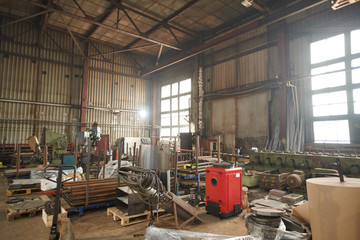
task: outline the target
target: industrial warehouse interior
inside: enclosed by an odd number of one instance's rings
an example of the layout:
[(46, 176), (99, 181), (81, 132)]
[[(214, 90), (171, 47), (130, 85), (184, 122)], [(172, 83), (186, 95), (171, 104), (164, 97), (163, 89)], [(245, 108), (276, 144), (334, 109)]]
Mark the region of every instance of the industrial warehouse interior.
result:
[(0, 239), (102, 240), (135, 239), (161, 240), (170, 239), (218, 239), (255, 240), (269, 239), (359, 240), (360, 233), (360, 0), (0, 0)]

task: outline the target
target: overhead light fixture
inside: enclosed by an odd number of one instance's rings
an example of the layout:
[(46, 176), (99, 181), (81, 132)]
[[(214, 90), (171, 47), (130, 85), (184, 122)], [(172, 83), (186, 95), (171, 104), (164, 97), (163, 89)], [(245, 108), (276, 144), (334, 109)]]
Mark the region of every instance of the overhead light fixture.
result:
[(146, 110), (143, 110), (139, 111), (139, 114), (141, 118), (146, 118), (147, 116), (147, 111)]
[(253, 0), (244, 0), (240, 3), (244, 6), (247, 7), (253, 6), (252, 5)]

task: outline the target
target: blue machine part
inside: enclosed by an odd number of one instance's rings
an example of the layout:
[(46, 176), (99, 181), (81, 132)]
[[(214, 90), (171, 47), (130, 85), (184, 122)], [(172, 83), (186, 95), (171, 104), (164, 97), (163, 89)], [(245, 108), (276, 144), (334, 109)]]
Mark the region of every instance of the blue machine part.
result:
[(110, 207), (115, 205), (115, 201), (110, 201), (112, 202), (101, 203), (93, 204), (86, 206), (82, 206), (72, 209), (66, 211), (69, 213), (74, 212), (79, 213), (80, 216), (83, 216), (84, 212), (84, 210), (99, 208), (104, 207)]
[[(65, 165), (74, 165), (75, 157), (74, 155), (69, 154), (65, 154), (64, 156), (63, 154), (63, 159), (62, 164)], [(66, 170), (73, 169), (72, 167), (65, 167), (62, 169)]]

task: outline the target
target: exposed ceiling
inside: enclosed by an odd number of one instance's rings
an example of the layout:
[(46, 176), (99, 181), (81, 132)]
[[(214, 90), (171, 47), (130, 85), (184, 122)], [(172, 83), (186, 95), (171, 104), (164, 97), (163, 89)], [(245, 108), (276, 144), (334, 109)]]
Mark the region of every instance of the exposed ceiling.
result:
[(30, 18), (31, 21), (37, 21), (41, 27), (52, 26), (69, 30), (74, 34), (88, 39), (98, 40), (115, 45), (122, 49), (135, 49), (140, 52), (159, 57), (159, 50), (163, 54), (170, 50), (180, 51), (199, 43), (217, 34), (217, 32), (236, 25), (242, 19), (251, 16), (269, 15), (272, 9), (276, 9), (295, 1), (287, 0), (278, 1), (264, 0), (250, 1), (252, 5), (246, 7), (242, 4), (243, 0), (126, 0), (122, 1), (118, 0), (28, 0), (0, 0), (0, 12), (21, 18), (43, 13)]

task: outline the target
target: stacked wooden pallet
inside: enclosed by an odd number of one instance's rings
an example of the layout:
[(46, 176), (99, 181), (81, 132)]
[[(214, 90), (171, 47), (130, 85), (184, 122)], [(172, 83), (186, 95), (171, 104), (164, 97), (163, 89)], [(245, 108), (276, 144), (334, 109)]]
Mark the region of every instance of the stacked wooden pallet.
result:
[[(116, 196), (117, 178), (109, 178), (105, 179), (89, 179), (88, 198), (88, 204), (102, 203), (104, 202), (115, 201)], [(84, 206), (86, 203), (87, 181), (85, 179), (84, 181), (66, 182), (63, 186), (63, 197), (68, 203), (72, 207)], [(121, 184), (122, 186), (125, 184)]]

